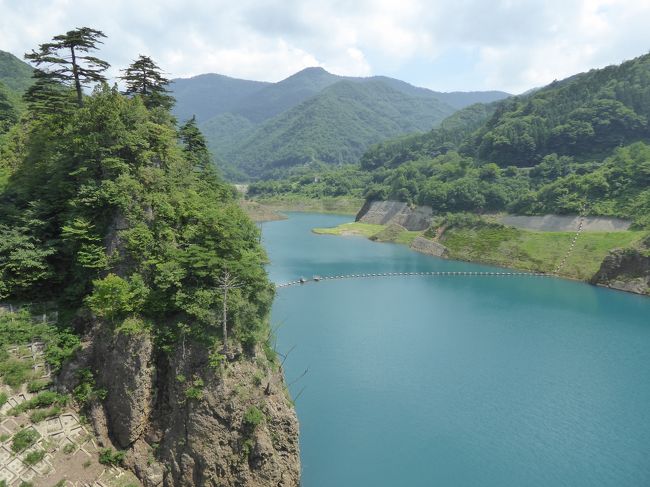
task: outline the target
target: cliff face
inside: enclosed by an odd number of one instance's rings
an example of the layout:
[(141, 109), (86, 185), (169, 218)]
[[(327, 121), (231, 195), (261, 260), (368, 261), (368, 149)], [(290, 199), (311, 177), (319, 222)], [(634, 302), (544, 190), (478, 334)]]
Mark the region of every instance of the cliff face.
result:
[(594, 284), (605, 286), (612, 288), (646, 295), (650, 295), (650, 238), (647, 238), (643, 244), (637, 248), (617, 249), (612, 251), (604, 260), (598, 272), (594, 276), (591, 281)]
[(297, 418), (287, 394), (281, 370), (260, 352), (246, 354), (241, 350), (236, 351), (235, 357), (215, 367), (210, 365), (208, 352), (203, 345), (195, 343), (179, 345), (173, 353), (156, 352), (148, 334), (116, 334), (103, 330), (95, 333), (86, 359), (95, 371), (98, 386), (107, 389), (106, 399), (92, 408), (91, 417), (101, 444), (127, 451), (126, 464), (141, 480), (145, 486), (214, 486), (291, 487), (299, 485), (300, 471)]

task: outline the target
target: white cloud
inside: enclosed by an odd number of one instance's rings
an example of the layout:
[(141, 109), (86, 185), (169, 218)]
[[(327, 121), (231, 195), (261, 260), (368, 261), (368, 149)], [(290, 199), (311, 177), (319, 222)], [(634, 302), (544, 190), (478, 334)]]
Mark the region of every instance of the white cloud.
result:
[[(19, 55), (65, 30), (83, 25), (99, 28), (109, 35), (101, 54), (114, 65), (111, 76), (140, 53), (152, 55), (171, 76), (185, 76), (208, 72), (216, 72), (232, 76), (274, 81), (285, 77), (304, 67), (319, 66), (340, 74), (363, 75), (390, 73), (403, 79), (435, 79), (436, 89), (505, 89), (516, 93), (590, 68), (618, 62), (645, 53), (649, 49), (647, 31), (650, 20), (650, 0), (430, 0), (207, 0), (114, 0), (107, 2), (92, 0), (0, 0), (0, 48)], [(449, 59), (455, 52), (470, 53), (461, 60)]]

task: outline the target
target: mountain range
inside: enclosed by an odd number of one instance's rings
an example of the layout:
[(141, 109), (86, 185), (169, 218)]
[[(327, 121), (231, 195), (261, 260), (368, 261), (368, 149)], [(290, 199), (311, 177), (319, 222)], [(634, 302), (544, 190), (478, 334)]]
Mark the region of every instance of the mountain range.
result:
[[(216, 74), (204, 74), (190, 78), (173, 80), (169, 88), (176, 99), (174, 113), (181, 122), (195, 116), (211, 150), (226, 176), (233, 180), (252, 180), (282, 177), (297, 167), (308, 165), (354, 163), (373, 144), (408, 133), (427, 132), (448, 116), (472, 104), (493, 102), (508, 97), (507, 93), (497, 91), (444, 93), (414, 86), (399, 80), (382, 76), (363, 78), (339, 76), (318, 67), (305, 69), (281, 81), (274, 83), (238, 79)], [(0, 95), (16, 113), (22, 110), (21, 95), (31, 83), (32, 68), (12, 54), (0, 50)], [(0, 117), (12, 120), (16, 116), (8, 112)]]
[(426, 132), (457, 110), (479, 102), (490, 102), (508, 97), (507, 93), (496, 91), (442, 93), (414, 86), (396, 79), (380, 76), (361, 78), (338, 76), (318, 67), (305, 69), (277, 83), (271, 83), (237, 79), (215, 74), (206, 74), (186, 79), (175, 79), (170, 87), (177, 101), (174, 113), (181, 121), (195, 115), (210, 147), (228, 176), (234, 179), (255, 179), (281, 177), (294, 167), (312, 163), (334, 164), (356, 162), (369, 146), (385, 139), (412, 132)]
[(637, 228), (650, 228), (650, 53), (622, 63), (578, 74), (522, 95), (486, 104), (474, 104), (456, 112), (426, 133), (417, 133), (376, 144), (364, 153), (359, 164), (317, 171), (304, 170), (281, 181), (264, 181), (249, 185), (249, 196), (275, 196), (293, 194), (311, 197), (334, 196), (362, 196), (369, 200), (394, 200), (430, 206), (441, 214), (448, 212), (508, 212), (518, 214), (575, 214), (586, 211), (594, 215), (630, 219)]

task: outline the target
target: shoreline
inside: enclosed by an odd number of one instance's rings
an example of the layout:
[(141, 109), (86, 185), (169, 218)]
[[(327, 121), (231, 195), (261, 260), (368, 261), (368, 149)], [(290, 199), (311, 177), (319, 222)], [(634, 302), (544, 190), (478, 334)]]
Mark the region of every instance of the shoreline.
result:
[[(650, 293), (638, 292), (613, 286), (600, 282), (593, 282), (594, 276), (598, 273), (598, 268), (591, 274), (578, 275), (566, 272), (554, 273), (552, 268), (557, 262), (546, 262), (546, 268), (542, 266), (536, 267), (521, 265), (517, 265), (518, 261), (506, 258), (500, 260), (473, 258), (466, 253), (458, 252), (444, 247), (447, 251), (439, 254), (423, 251), (412, 246), (413, 241), (420, 236), (433, 243), (443, 246), (444, 242), (429, 239), (424, 235), (426, 231), (416, 232), (410, 232), (402, 228), (400, 232), (393, 231), (392, 238), (384, 239), (380, 238), (382, 234), (387, 235), (390, 225), (370, 224), (355, 222), (349, 222), (338, 226), (330, 228), (313, 228), (312, 232), (319, 235), (327, 235), (349, 237), (362, 237), (378, 243), (392, 243), (406, 246), (412, 251), (446, 260), (452, 260), (493, 266), (504, 269), (531, 272), (541, 272), (553, 277), (572, 281), (581, 282), (603, 288), (649, 297)], [(583, 245), (589, 249), (592, 240), (608, 236), (607, 232), (594, 232), (583, 234)], [(567, 240), (574, 232), (554, 232), (522, 231), (535, 237), (546, 238), (551, 234), (565, 234)], [(632, 232), (626, 236), (633, 240), (641, 240), (644, 232)], [(602, 260), (599, 255), (593, 255), (591, 265), (599, 264)], [(588, 236), (586, 243), (584, 234)]]

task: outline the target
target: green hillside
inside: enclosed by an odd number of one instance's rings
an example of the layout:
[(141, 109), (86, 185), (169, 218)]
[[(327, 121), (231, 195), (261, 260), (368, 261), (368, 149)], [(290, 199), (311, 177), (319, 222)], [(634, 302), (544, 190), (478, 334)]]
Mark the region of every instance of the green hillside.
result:
[(0, 80), (5, 86), (11, 90), (22, 94), (32, 83), (31, 77), (33, 69), (27, 64), (12, 54), (4, 51), (0, 51)]
[(495, 162), (501, 166), (514, 165), (523, 167), (537, 165), (547, 154), (554, 153), (582, 158), (598, 157), (609, 153), (613, 148), (650, 137), (648, 118), (650, 114), (650, 55), (646, 55), (616, 66), (611, 66), (572, 77), (562, 82), (556, 82), (526, 97), (514, 98), (500, 105), (496, 116), (481, 128), (466, 144), (462, 151), (486, 161)]
[(186, 79), (174, 79), (169, 87), (176, 99), (176, 103), (172, 111), (181, 121), (196, 116), (199, 121), (205, 121), (220, 114), (234, 111), (239, 102), (268, 85), (269, 83), (232, 78), (216, 74), (205, 74)]
[[(210, 148), (225, 174), (232, 179), (246, 179), (284, 175), (288, 167), (315, 161), (328, 162), (356, 162), (368, 145), (386, 138), (414, 131), (429, 130), (437, 122), (455, 110), (480, 101), (501, 99), (510, 95), (502, 92), (465, 92), (441, 93), (411, 85), (403, 81), (381, 76), (366, 78), (345, 77), (332, 74), (322, 68), (314, 67), (305, 69), (277, 83), (265, 83), (246, 81), (213, 74), (174, 80), (171, 87), (177, 101), (173, 113), (182, 120), (196, 115)], [(350, 87), (347, 93), (340, 93), (341, 97), (352, 102), (352, 107), (344, 107), (335, 93), (327, 90), (342, 82), (361, 85), (355, 92), (360, 98), (352, 100), (354, 90)], [(348, 140), (340, 136), (344, 126), (353, 137)], [(286, 135), (295, 125), (301, 125), (291, 138)], [(390, 90), (393, 98), (385, 98), (385, 90)], [(337, 127), (329, 127), (329, 123), (337, 123)], [(393, 107), (387, 107), (391, 103), (398, 103)], [(369, 103), (378, 107), (364, 106)]]
[(240, 101), (233, 112), (241, 115), (255, 123), (263, 122), (296, 106), (311, 97), (319, 93), (329, 86), (343, 78), (332, 74), (321, 68), (314, 67), (305, 69), (279, 82), (266, 86), (249, 97)]
[(0, 83), (0, 135), (8, 131), (11, 126), (17, 121), (18, 113), (17, 106), (16, 108), (17, 103), (14, 92), (8, 89), (4, 84)]
[(428, 129), (453, 112), (453, 108), (443, 104), (433, 97), (409, 96), (390, 87), (382, 81), (370, 80), (363, 83), (341, 81), (326, 89), (322, 93), (285, 113), (264, 123), (223, 156), (253, 178), (263, 178), (281, 175), (288, 168), (315, 162), (334, 164), (356, 162), (369, 145), (385, 138), (409, 132)]
[(629, 218), (639, 227), (650, 226), (650, 133), (648, 126), (650, 111), (650, 54), (621, 64), (574, 76), (526, 95), (487, 105), (474, 105), (457, 112), (442, 122), (441, 126), (425, 134), (414, 135), (376, 145), (365, 153), (359, 165), (316, 175), (302, 174), (282, 185), (260, 183), (250, 188), (251, 194), (270, 196), (286, 193), (313, 194), (315, 190), (324, 194), (334, 194), (333, 190), (322, 187), (322, 181), (329, 181), (338, 195), (362, 195), (369, 199), (393, 199), (431, 206), (440, 213), (465, 211), (480, 212), (504, 211), (533, 214), (550, 213), (578, 213), (584, 209), (591, 214)]

